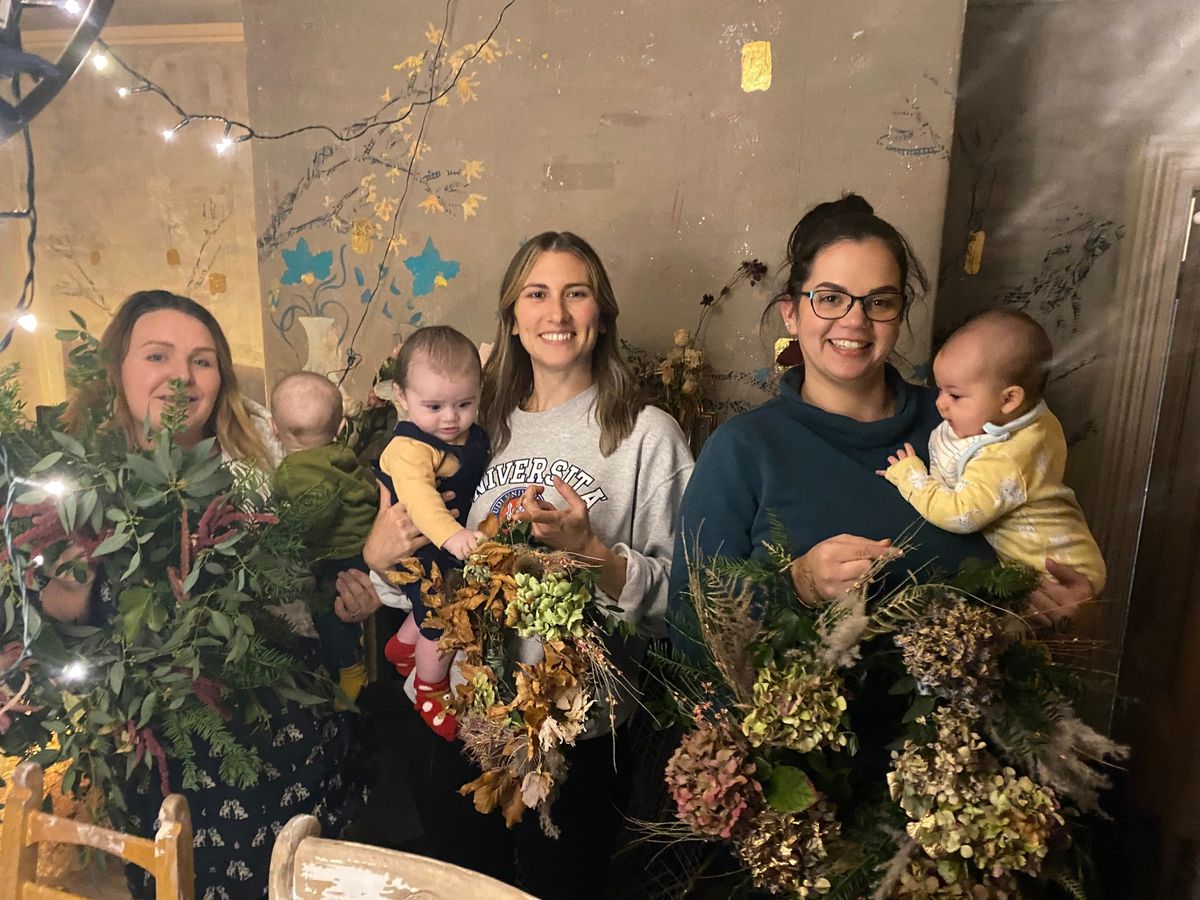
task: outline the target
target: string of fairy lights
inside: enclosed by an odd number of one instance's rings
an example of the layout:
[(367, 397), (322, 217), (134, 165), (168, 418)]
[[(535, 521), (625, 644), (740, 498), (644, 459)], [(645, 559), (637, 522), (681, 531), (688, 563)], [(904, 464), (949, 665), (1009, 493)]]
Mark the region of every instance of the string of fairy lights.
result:
[[(346, 351), (346, 368), (330, 374), (339, 375), (339, 385), (361, 361), (355, 342), (384, 280), (387, 260), (394, 247), (399, 222), (412, 181), (430, 109), (453, 91), (465, 69), (483, 52), (502, 25), (505, 15), (518, 0), (506, 0), (489, 31), (470, 54), (461, 60), (444, 84), (438, 85), (439, 65), (445, 45), (453, 0), (446, 0), (442, 27), (434, 54), (428, 90), (423, 98), (406, 101), (398, 97), (385, 100), (372, 112), (343, 127), (319, 123), (305, 124), (277, 132), (260, 131), (248, 123), (217, 112), (190, 110), (180, 103), (169, 90), (130, 64), (102, 38), (97, 38), (88, 59), (94, 72), (120, 78), (114, 92), (123, 99), (145, 94), (159, 97), (178, 118), (174, 125), (161, 130), (160, 135), (165, 142), (173, 142), (190, 124), (202, 122), (216, 123), (222, 127), (221, 135), (213, 143), (214, 152), (223, 156), (237, 145), (249, 141), (277, 141), (307, 134), (318, 134), (341, 143), (353, 142), (371, 133), (385, 130), (408, 120), (419, 109), (423, 110), (418, 133), (406, 171), (400, 199), (393, 212), (389, 237), (376, 270), (376, 278)], [(28, 243), (28, 270), (25, 287), (5, 338), (0, 339), (0, 353), (6, 348), (15, 329), (21, 327), (31, 331), (36, 327), (36, 320), (29, 311), (33, 297), (33, 275), (35, 264), (36, 207), (34, 203), (34, 163), (26, 128), (26, 144), (28, 151), (27, 205), (32, 231)], [(35, 5), (55, 6), (67, 14), (78, 15), (81, 9), (78, 0), (50, 0)]]
[[(341, 129), (321, 123), (306, 124), (275, 133), (259, 131), (247, 123), (217, 113), (188, 111), (166, 89), (133, 67), (100, 38), (90, 60), (99, 73), (114, 70), (123, 74), (127, 80), (114, 89), (122, 99), (139, 94), (153, 94), (164, 100), (179, 119), (175, 125), (160, 131), (161, 138), (169, 143), (190, 124), (197, 122), (214, 122), (224, 127), (221, 136), (212, 144), (216, 153), (223, 156), (236, 145), (250, 140), (277, 141), (305, 134), (317, 133), (342, 143), (356, 141), (369, 133), (385, 130), (406, 121), (420, 108), (422, 113), (404, 177), (401, 193), (391, 216), (389, 236), (376, 268), (376, 276), (346, 349), (346, 367), (327, 374), (338, 376), (339, 387), (363, 359), (355, 344), (386, 276), (388, 259), (395, 245), (400, 220), (413, 179), (430, 111), (438, 101), (453, 91), (466, 67), (483, 52), (502, 25), (505, 15), (518, 0), (509, 0), (501, 7), (491, 28), (471, 53), (463, 57), (443, 86), (438, 84), (439, 67), (450, 23), (452, 0), (446, 0), (442, 26), (434, 52), (428, 88), (423, 99), (406, 101), (396, 98), (386, 100), (370, 114)], [(402, 105), (402, 111), (392, 112)]]
[[(336, 371), (339, 386), (363, 359), (354, 345), (387, 273), (387, 260), (395, 245), (401, 216), (414, 174), (431, 107), (454, 89), (466, 67), (482, 53), (502, 25), (506, 13), (518, 0), (506, 0), (487, 35), (456, 67), (448, 80), (439, 87), (439, 68), (450, 23), (453, 0), (446, 0), (442, 27), (432, 61), (428, 88), (420, 100), (387, 99), (372, 113), (343, 128), (318, 123), (306, 124), (275, 133), (259, 131), (249, 124), (219, 113), (191, 111), (178, 102), (168, 90), (128, 63), (99, 37), (87, 57), (94, 72), (117, 77), (116, 94), (123, 99), (143, 94), (158, 96), (179, 117), (176, 124), (159, 132), (164, 141), (171, 142), (190, 125), (197, 122), (214, 122), (223, 126), (221, 135), (213, 144), (216, 153), (223, 156), (239, 144), (252, 140), (275, 141), (316, 133), (339, 142), (351, 142), (378, 130), (388, 129), (410, 118), (419, 107), (422, 113), (406, 171), (402, 191), (392, 215), (390, 233), (379, 262), (374, 283), (347, 347), (345, 368)], [(0, 672), (0, 684), (7, 680), (29, 658), (32, 637), (27, 598), (27, 572), (15, 543), (11, 521), (18, 488), (32, 489), (50, 497), (59, 496), (68, 488), (57, 478), (38, 483), (18, 476), (11, 468), (7, 450), (0, 443), (0, 482), (8, 486), (0, 518), (0, 530), (22, 612), (22, 644), (20, 654)], [(0, 343), (0, 353), (8, 347), (17, 329), (33, 332), (38, 326), (31, 308), (34, 300), (37, 225), (35, 160), (27, 122), (19, 129), (24, 142), (26, 166), (25, 208), (0, 212), (0, 219), (23, 219), (30, 224), (26, 250), (27, 269), (19, 297)], [(77, 18), (84, 10), (78, 0), (23, 0), (25, 5), (55, 8)], [(24, 686), (0, 705), (0, 714), (20, 700)], [(59, 674), (69, 680), (80, 677), (80, 661)], [(12, 94), (18, 100), (21, 94), (20, 71), (12, 76)], [(28, 561), (35, 568), (43, 564), (40, 558)]]

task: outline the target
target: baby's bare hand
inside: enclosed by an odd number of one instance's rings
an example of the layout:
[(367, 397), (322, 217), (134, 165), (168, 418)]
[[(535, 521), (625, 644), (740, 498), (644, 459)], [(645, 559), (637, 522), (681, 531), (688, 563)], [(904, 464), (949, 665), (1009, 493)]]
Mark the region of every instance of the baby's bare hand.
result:
[[(906, 442), (903, 448), (898, 449), (895, 454), (888, 456), (888, 462), (889, 466), (893, 466), (908, 458), (917, 456), (915, 450), (912, 444)], [(883, 476), (886, 474), (886, 470), (876, 470), (876, 474)]]
[(888, 457), (889, 465), (894, 465), (908, 458), (916, 456), (915, 449), (911, 443), (906, 443), (903, 448), (897, 450), (895, 454)]
[(482, 535), (481, 532), (463, 529), (447, 539), (442, 548), (460, 560), (465, 560), (475, 549)]

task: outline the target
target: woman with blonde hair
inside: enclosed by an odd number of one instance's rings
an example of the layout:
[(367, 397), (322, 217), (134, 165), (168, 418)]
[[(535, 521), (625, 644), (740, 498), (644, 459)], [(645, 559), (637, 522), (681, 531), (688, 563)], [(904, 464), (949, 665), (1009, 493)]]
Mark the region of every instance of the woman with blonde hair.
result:
[[(218, 445), (228, 457), (271, 471), (281, 456), (281, 452), (267, 425), (267, 414), (263, 407), (240, 395), (229, 345), (218, 322), (207, 309), (192, 299), (161, 290), (135, 292), (125, 300), (104, 332), (100, 342), (100, 354), (112, 392), (111, 410), (101, 410), (113, 427), (123, 429), (132, 446), (147, 446), (161, 408), (162, 398), (145, 398), (157, 401), (154, 409), (142, 408), (140, 399), (133, 400), (138, 409), (132, 409), (123, 385), (127, 369), (130, 376), (137, 377), (136, 359), (154, 364), (165, 360), (149, 359), (156, 354), (161, 357), (163, 346), (146, 343), (152, 336), (144, 335), (138, 358), (131, 361), (129, 353), (136, 328), (147, 329), (143, 316), (155, 313), (167, 313), (149, 320), (170, 323), (184, 322), (173, 314), (193, 320), (207, 332), (209, 339), (205, 354), (192, 367), (193, 371), (204, 369), (215, 370), (217, 384), (209, 413), (203, 420), (191, 422), (179, 441), (193, 444), (202, 437), (216, 437)], [(68, 427), (79, 428), (103, 399), (87, 389), (76, 394), (69, 403), (64, 419)], [(146, 412), (153, 412), (153, 420), (147, 421)]]
[[(107, 384), (83, 384), (62, 417), (67, 429), (86, 435), (89, 425), (125, 433), (131, 448), (151, 448), (164, 414), (184, 394), (187, 414), (173, 441), (186, 450), (212, 437), (230, 465), (266, 484), (280, 453), (266, 428), (265, 411), (240, 395), (227, 341), (214, 317), (194, 300), (164, 291), (141, 291), (127, 298), (99, 341)], [(185, 787), (195, 836), (196, 897), (265, 897), (270, 854), (274, 836), (291, 815), (308, 812), (317, 816), (333, 837), (361, 805), (361, 766), (350, 766), (351, 739), (345, 714), (325, 718), (307, 708), (263, 698), (271, 708), (268, 724), (246, 721), (243, 709), (229, 709), (238, 739), (258, 750), (265, 768), (256, 785), (239, 791), (221, 781), (219, 759), (197, 741), (194, 754), (202, 775), (195, 787)], [(111, 585), (101, 560), (89, 564), (82, 584), (70, 574), (52, 574), (39, 594), (42, 610), (52, 618), (114, 628), (122, 627)], [(125, 789), (129, 820), (121, 825), (151, 835), (162, 796), (157, 778), (140, 788), (132, 781)], [(140, 870), (129, 878), (135, 896), (153, 896), (152, 880)], [(179, 760), (167, 758), (171, 785), (184, 785)], [(83, 555), (77, 546), (60, 555), (58, 565)], [(302, 651), (306, 642), (298, 637), (293, 650)]]

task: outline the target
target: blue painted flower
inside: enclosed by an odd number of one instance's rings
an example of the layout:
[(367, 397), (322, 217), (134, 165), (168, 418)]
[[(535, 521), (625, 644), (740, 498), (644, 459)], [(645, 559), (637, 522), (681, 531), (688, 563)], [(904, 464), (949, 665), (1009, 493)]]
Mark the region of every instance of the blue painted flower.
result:
[(310, 285), (315, 281), (324, 281), (330, 277), (333, 258), (333, 252), (329, 251), (313, 254), (305, 238), (300, 238), (294, 250), (281, 250), (286, 269), (281, 279), (281, 284), (296, 284), (302, 282)]
[(412, 291), (414, 296), (421, 296), (431, 293), (437, 283), (443, 284), (460, 273), (460, 262), (442, 259), (431, 238), (427, 238), (426, 244), (421, 254), (406, 258), (405, 265), (413, 275)]

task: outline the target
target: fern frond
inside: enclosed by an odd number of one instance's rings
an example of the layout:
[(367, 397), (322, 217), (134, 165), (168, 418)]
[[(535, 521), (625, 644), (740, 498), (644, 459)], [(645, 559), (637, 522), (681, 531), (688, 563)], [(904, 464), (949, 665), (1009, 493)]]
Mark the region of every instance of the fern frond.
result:
[(702, 639), (724, 681), (740, 699), (748, 699), (754, 679), (754, 669), (750, 662), (748, 648), (761, 629), (761, 621), (753, 614), (754, 586), (752, 582), (714, 571), (705, 566), (689, 562), (689, 587)]
[(719, 690), (720, 674), (710, 663), (698, 663), (676, 649), (659, 650), (653, 646), (647, 650), (646, 659), (648, 676), (659, 681), (683, 699), (687, 706), (679, 711), (684, 716), (690, 718), (692, 707), (704, 701), (713, 699), (713, 690)]
[(907, 625), (920, 618), (940, 595), (939, 585), (923, 585), (910, 583), (892, 593), (877, 604), (870, 612), (870, 622), (863, 636), (864, 641), (884, 634), (897, 632)]
[(168, 710), (162, 717), (162, 726), (164, 735), (173, 749), (175, 758), (181, 763), (183, 774), (183, 787), (194, 790), (200, 787), (199, 772), (196, 762), (196, 753), (185, 721), (187, 714), (177, 710)]

